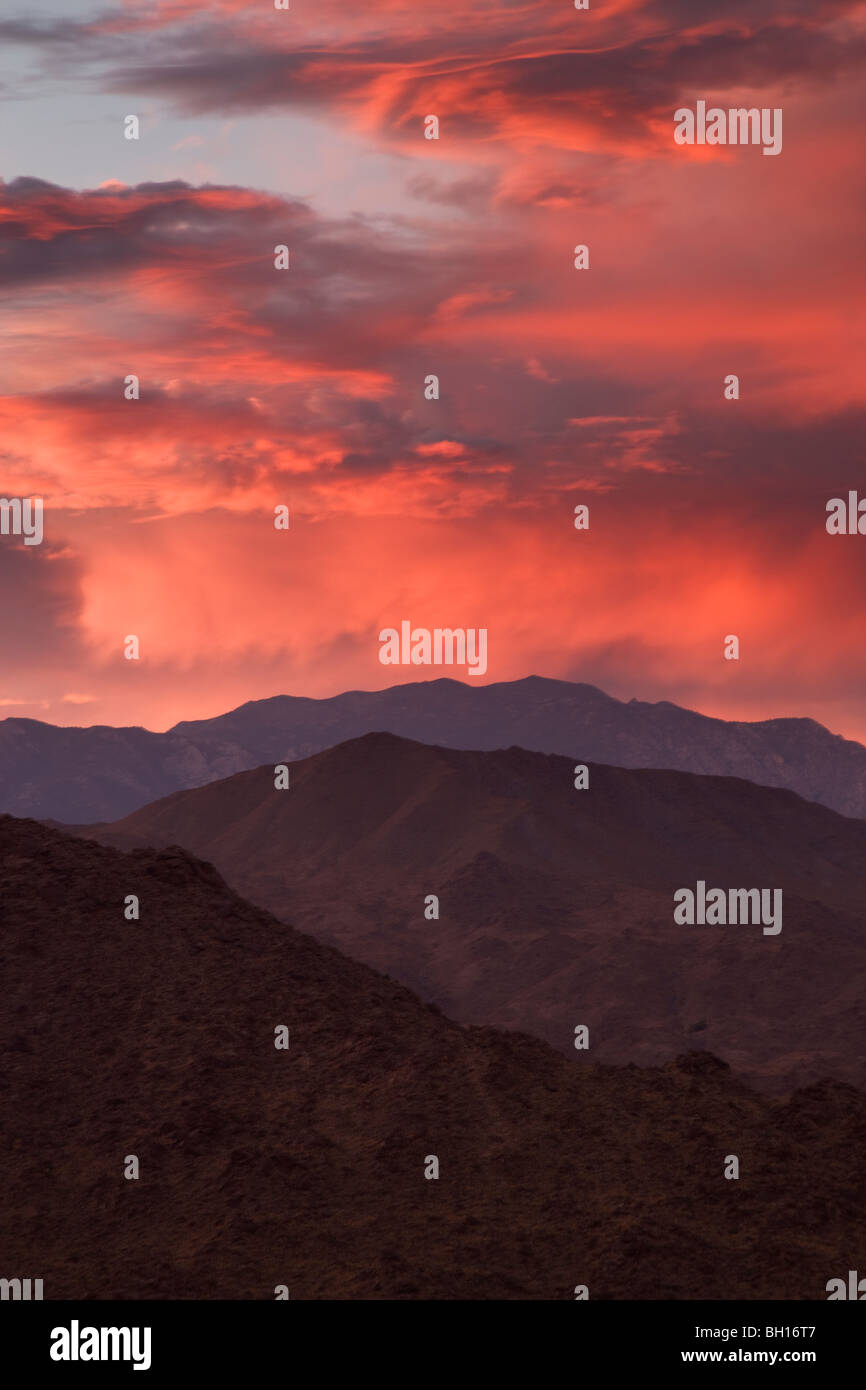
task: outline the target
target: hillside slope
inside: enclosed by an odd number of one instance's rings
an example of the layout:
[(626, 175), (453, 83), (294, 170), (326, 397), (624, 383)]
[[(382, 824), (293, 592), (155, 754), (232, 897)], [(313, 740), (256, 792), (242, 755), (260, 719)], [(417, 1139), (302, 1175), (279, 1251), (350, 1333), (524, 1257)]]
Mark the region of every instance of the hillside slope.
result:
[[(6, 1274), (44, 1278), (46, 1298), (273, 1298), (276, 1285), (287, 1284), (293, 1298), (572, 1298), (575, 1285), (586, 1284), (591, 1298), (824, 1298), (826, 1281), (847, 1270), (866, 1240), (862, 1177), (866, 1124), (866, 1095), (828, 1082), (779, 1101), (753, 1094), (710, 1055), (689, 1053), (662, 1070), (581, 1068), (531, 1038), (454, 1025), (403, 989), (237, 899), (211, 868), (178, 851), (125, 854), (4, 816), (0, 821), (0, 918), (4, 979), (0, 1003), (3, 1199), (0, 1232)], [(141, 920), (124, 920), (124, 898), (140, 896)], [(740, 1180), (723, 1179), (726, 1155), (740, 1157)], [(274, 1049), (274, 1027), (290, 1027), (290, 1050)], [(439, 1180), (423, 1178), (429, 1154), (439, 1158)], [(138, 1180), (122, 1176), (131, 1154), (140, 1160)]]
[[(242, 895), (406, 984), (461, 1021), (527, 1030), (573, 1055), (574, 1028), (589, 1025), (592, 1058), (611, 1063), (667, 1061), (698, 1039), (753, 1082), (776, 1090), (828, 1075), (866, 1086), (866, 1001), (861, 990), (866, 962), (866, 826), (788, 793), (733, 779), (591, 765), (589, 790), (574, 790), (571, 761), (518, 749), (481, 753), (432, 748), (386, 735), (369, 735), (292, 765), (290, 789), (275, 791), (272, 765), (162, 800), (114, 824), (82, 831), (117, 846), (178, 844), (211, 861)], [(689, 926), (673, 922), (674, 892), (700, 880), (710, 887), (781, 889), (783, 916), (779, 935), (765, 935), (761, 925)], [(427, 896), (439, 897), (439, 920), (424, 917)]]

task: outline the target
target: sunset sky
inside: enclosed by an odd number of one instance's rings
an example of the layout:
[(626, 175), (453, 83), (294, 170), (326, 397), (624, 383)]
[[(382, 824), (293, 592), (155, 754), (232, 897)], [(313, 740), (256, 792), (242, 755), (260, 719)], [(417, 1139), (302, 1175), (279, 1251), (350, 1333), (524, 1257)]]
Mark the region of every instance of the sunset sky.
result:
[[(828, 536), (826, 501), (865, 487), (863, 385), (865, 4), (844, 0), (602, 0), (531, 3), (293, 0), (287, 13), (268, 0), (6, 0), (0, 21), (0, 496), (45, 498), (45, 543), (0, 535), (0, 713), (62, 724), (143, 724), (155, 730), (278, 693), (319, 696), (460, 672), (380, 665), (378, 630), (401, 624), (488, 628), (488, 682), (538, 674), (591, 682), (622, 698), (666, 699), (730, 719), (804, 715), (866, 742), (866, 536)], [(783, 150), (674, 144), (674, 110), (696, 104), (783, 109)], [(740, 636), (741, 661), (723, 660), (725, 635)], [(141, 661), (124, 660), (125, 635), (140, 636)], [(589, 531), (572, 527), (577, 502), (590, 505)], [(124, 400), (124, 377), (140, 376), (141, 400)], [(291, 507), (290, 531), (273, 529), (276, 505)], [(589, 245), (590, 270), (573, 269), (575, 245)], [(724, 378), (739, 375), (741, 399), (723, 399)], [(275, 245), (290, 247), (291, 269), (274, 269)], [(124, 139), (126, 115), (139, 115), (140, 140)], [(424, 139), (426, 115), (439, 116), (440, 140)], [(429, 373), (440, 377), (440, 400), (423, 398)]]

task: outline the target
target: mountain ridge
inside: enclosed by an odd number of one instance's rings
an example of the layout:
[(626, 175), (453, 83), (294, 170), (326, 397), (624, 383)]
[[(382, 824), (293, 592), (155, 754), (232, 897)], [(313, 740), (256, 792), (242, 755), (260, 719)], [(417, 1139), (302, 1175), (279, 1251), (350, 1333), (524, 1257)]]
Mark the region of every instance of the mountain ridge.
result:
[[(290, 788), (275, 790), (273, 764), (169, 796), (114, 823), (69, 829), (120, 848), (177, 844), (213, 863), (242, 896), (402, 982), (462, 1022), (524, 1030), (569, 1053), (577, 1024), (592, 1025), (592, 1056), (609, 1064), (660, 1065), (681, 1050), (699, 1024), (709, 1046), (754, 1084), (774, 1091), (829, 1075), (866, 1085), (866, 1004), (857, 993), (864, 962), (866, 822), (850, 819), (784, 789), (765, 788), (742, 779), (589, 764), (589, 789), (575, 790), (571, 760), (518, 748), (488, 752), (435, 747), (385, 734), (368, 734), (290, 765)], [(783, 919), (779, 935), (765, 935), (760, 924), (719, 927), (676, 924), (673, 893), (701, 880), (709, 887), (782, 889)], [(430, 894), (439, 898), (439, 919), (424, 917)]]
[(295, 761), (365, 733), (381, 730), (428, 744), (486, 751), (513, 746), (624, 767), (656, 767), (703, 774), (738, 776), (762, 785), (782, 786), (849, 816), (866, 818), (866, 748), (806, 718), (784, 718), (748, 723), (715, 719), (667, 702), (621, 701), (591, 685), (534, 676), (478, 687), (448, 678), (410, 683), (372, 692), (352, 691), (323, 699), (278, 695), (246, 703), (210, 720), (182, 721), (162, 734), (139, 728), (68, 728), (13, 718), (0, 721), (0, 811), (72, 824), (116, 819), (173, 791), (198, 786), (268, 762)]

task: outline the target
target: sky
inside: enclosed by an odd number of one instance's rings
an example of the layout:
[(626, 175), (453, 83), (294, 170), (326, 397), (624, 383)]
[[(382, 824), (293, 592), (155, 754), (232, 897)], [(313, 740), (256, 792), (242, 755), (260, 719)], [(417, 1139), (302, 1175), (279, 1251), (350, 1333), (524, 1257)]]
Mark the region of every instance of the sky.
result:
[[(827, 534), (827, 501), (866, 489), (863, 455), (863, 129), (866, 4), (845, 0), (622, 0), (532, 3), (292, 0), (288, 12), (265, 0), (6, 1), (0, 23), (0, 496), (44, 498), (43, 544), (0, 534), (0, 715), (59, 723), (168, 726), (279, 693), (320, 697), (446, 674), (483, 683), (535, 674), (593, 683), (622, 699), (668, 700), (731, 720), (804, 715), (866, 742), (866, 536)], [(409, 619), (414, 627), (486, 627), (487, 673), (381, 665), (379, 632)], [(673, 112), (697, 105), (782, 110), (783, 150), (768, 158), (759, 146), (677, 144)], [(589, 269), (574, 269), (575, 246), (589, 247)], [(275, 507), (289, 507), (289, 530), (274, 529)], [(728, 635), (739, 637), (740, 660), (723, 658)], [(573, 527), (578, 504), (589, 506), (589, 529)], [(140, 660), (124, 658), (128, 635), (139, 637)], [(128, 375), (139, 377), (140, 399), (124, 399)], [(289, 270), (275, 269), (276, 246), (289, 247)], [(728, 375), (739, 376), (739, 400), (724, 398)], [(124, 138), (127, 116), (138, 116), (139, 139)], [(427, 116), (438, 116), (439, 139), (424, 138)], [(439, 377), (439, 399), (424, 398), (429, 375)]]

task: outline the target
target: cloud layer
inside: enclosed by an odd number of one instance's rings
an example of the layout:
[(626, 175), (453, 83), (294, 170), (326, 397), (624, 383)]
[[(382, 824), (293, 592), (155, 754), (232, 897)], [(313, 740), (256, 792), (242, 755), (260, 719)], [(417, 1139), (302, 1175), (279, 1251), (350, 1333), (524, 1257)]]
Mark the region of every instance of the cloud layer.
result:
[[(116, 115), (142, 110), (142, 140), (179, 112), (201, 120), (195, 153), (219, 172), (218, 127), (264, 132), (282, 172), (286, 118), (313, 113), (323, 168), (339, 198), (342, 143), (348, 135), (384, 158), (378, 214), (323, 211), (277, 176), (269, 189), (174, 174), (72, 189), (31, 172), (0, 185), (0, 278), (5, 302), (0, 389), (4, 496), (44, 495), (47, 539), (37, 555), (0, 536), (0, 560), (15, 596), (5, 613), (3, 711), (55, 720), (166, 724), (283, 690), (320, 695), (394, 679), (376, 660), (378, 627), (401, 621), (489, 627), (491, 680), (538, 672), (594, 681), (620, 695), (675, 699), (730, 718), (805, 713), (863, 739), (864, 658), (856, 627), (865, 585), (859, 538), (826, 536), (824, 503), (862, 480), (862, 333), (855, 308), (863, 283), (858, 137), (864, 106), (855, 78), (866, 29), (862, 4), (618, 3), (586, 11), (527, 5), (291, 9), (166, 1), (3, 20), (0, 40), (25, 57), (46, 106), (62, 114), (64, 93), (117, 98)], [(784, 153), (772, 161), (753, 148), (676, 147), (672, 111), (697, 100), (784, 108)], [(723, 638), (735, 631), (743, 643), (740, 663), (722, 661)], [(142, 637), (141, 663), (123, 661), (123, 638)], [(273, 530), (276, 505), (291, 506), (291, 531)], [(590, 531), (574, 531), (573, 507), (590, 505)], [(741, 399), (723, 399), (727, 374), (740, 376)], [(590, 247), (590, 270), (574, 270), (575, 245)], [(440, 140), (424, 140), (424, 116), (439, 116)], [(274, 269), (277, 246), (289, 247), (290, 269)], [(131, 374), (140, 380), (140, 399), (124, 398)]]

